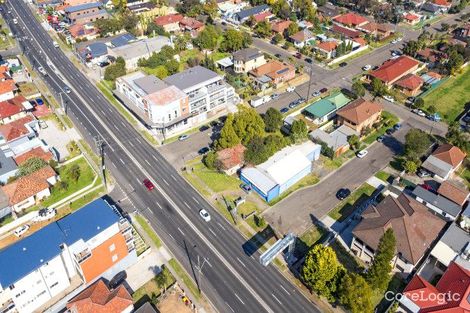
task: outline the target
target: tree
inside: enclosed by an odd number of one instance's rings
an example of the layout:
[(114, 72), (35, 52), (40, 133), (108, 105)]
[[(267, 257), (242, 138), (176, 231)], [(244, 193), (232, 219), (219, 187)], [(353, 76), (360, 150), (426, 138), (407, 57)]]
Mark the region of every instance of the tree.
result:
[(430, 114), (432, 115), (436, 113), (437, 110), (435, 106), (433, 105), (432, 105), (428, 107), (426, 111)]
[(273, 13), (279, 17), (279, 18), (287, 20), (290, 17), (291, 9), (289, 5), (286, 0), (278, 0), (273, 3), (272, 8)]
[(47, 162), (42, 159), (37, 157), (33, 157), (18, 166), (18, 171), (15, 177), (19, 177), (26, 176), (37, 171), (42, 168), (48, 165)]
[(67, 174), (73, 181), (77, 182), (79, 179), (81, 175), (81, 170), (79, 165), (77, 164), (73, 164), (69, 169)]
[(288, 26), (288, 27), (286, 31), (286, 37), (289, 37), (293, 35), (299, 31), (299, 27), (297, 23), (293, 22)]
[(406, 172), (409, 173), (415, 173), (417, 171), (418, 167), (418, 166), (415, 161), (410, 160), (408, 160), (404, 162), (403, 166)]
[(198, 36), (194, 40), (195, 45), (204, 50), (206, 49), (209, 50), (213, 50), (217, 47), (218, 37), (219, 39), (219, 34), (216, 29), (213, 25), (207, 25), (202, 32), (200, 32)]
[(458, 147), (462, 150), (468, 154), (469, 152), (470, 154), (470, 141), (469, 137), (466, 133), (462, 132), (460, 125), (458, 122), (452, 122), (449, 126), (448, 133), (447, 131), (446, 137), (447, 141), (451, 144)]
[(215, 147), (219, 150), (232, 147), (240, 143), (240, 138), (235, 131), (233, 126), (234, 122), (234, 115), (232, 114), (228, 114), (227, 118), (221, 131), (220, 136), (215, 143)]
[(159, 274), (154, 277), (155, 281), (160, 288), (163, 288), (164, 292), (168, 286), (166, 285), (169, 283), (173, 282), (173, 278), (170, 272), (166, 267), (164, 264), (161, 266), (161, 270)]
[(278, 33), (277, 33), (273, 36), (272, 41), (275, 44), (279, 44), (283, 39), (282, 35)]
[(270, 155), (264, 142), (263, 138), (256, 136), (250, 140), (244, 153), (244, 158), (246, 162), (257, 165), (267, 161)]
[(423, 98), (418, 98), (414, 101), (414, 105), (413, 103), (414, 107), (415, 107), (420, 109), (421, 107), (422, 109), (425, 103)]
[(257, 23), (254, 29), (255, 33), (259, 36), (263, 38), (265, 38), (271, 35), (271, 24), (266, 21), (262, 21), (262, 22)]
[(363, 97), (365, 95), (365, 91), (366, 91), (364, 86), (363, 85), (361, 81), (357, 80), (352, 84), (352, 90), (357, 97)]
[(348, 309), (353, 313), (372, 313), (374, 308), (371, 300), (372, 298), (372, 290), (370, 286), (364, 278), (358, 274), (354, 273), (348, 273), (342, 278), (339, 290), (340, 296), (340, 302)]
[(163, 27), (159, 25), (157, 25), (153, 22), (152, 22), (147, 25), (146, 32), (147, 35), (153, 35), (154, 33), (157, 35), (164, 36), (168, 36), (169, 34), (165, 31)]
[(342, 267), (338, 261), (334, 250), (330, 247), (317, 244), (307, 253), (304, 264), (301, 270), (301, 278), (304, 283), (310, 290), (315, 292), (319, 295), (325, 297), (332, 301), (333, 295), (336, 291), (338, 275), (342, 271)]
[(373, 289), (378, 289), (384, 292), (390, 280), (391, 262), (395, 254), (396, 244), (396, 239), (392, 228), (388, 228), (380, 239), (377, 251), (368, 272), (367, 276), (367, 280)]
[(172, 75), (178, 72), (180, 67), (180, 65), (178, 61), (177, 61), (173, 58), (169, 59), (165, 62), (164, 66), (166, 69), (168, 74), (166, 75)]
[(454, 73), (461, 68), (464, 63), (464, 59), (463, 56), (454, 49), (452, 49), (449, 54), (447, 64), (446, 62), (446, 66), (447, 70), (452, 74), (456, 74)]
[(231, 52), (239, 50), (248, 47), (252, 42), (251, 36), (244, 32), (238, 31), (234, 29), (230, 29), (225, 32), (220, 46), (220, 50), (226, 52)]
[(278, 131), (281, 127), (283, 123), (283, 117), (279, 110), (276, 109), (271, 107), (266, 112), (263, 116), (263, 118), (265, 125), (265, 130), (268, 132), (274, 132)]
[(120, 18), (120, 22), (123, 28), (128, 32), (136, 34), (136, 27), (139, 21), (139, 18), (134, 14), (129, 11), (125, 11), (121, 16)]
[(264, 228), (266, 226), (266, 222), (264, 218), (265, 217), (263, 217), (259, 215), (254, 215), (254, 219), (256, 226), (260, 228)]
[(110, 65), (106, 67), (104, 77), (105, 80), (114, 82), (117, 78), (122, 76), (126, 74), (126, 66), (125, 61), (122, 57), (118, 57), (115, 63)]
[(371, 85), (372, 91), (375, 97), (377, 97), (385, 95), (387, 91), (387, 89), (385, 85), (382, 81), (375, 77), (374, 77), (371, 82)]
[(213, 170), (217, 168), (217, 156), (216, 152), (212, 151), (211, 151), (205, 155), (202, 161), (207, 168)]
[(360, 144), (360, 141), (358, 136), (356, 135), (350, 135), (347, 140), (349, 145), (350, 145), (351, 149), (355, 150), (359, 148)]
[(246, 107), (244, 106), (240, 106), (239, 111), (235, 114), (233, 126), (236, 134), (240, 138), (242, 143), (246, 145), (255, 137), (263, 137), (265, 130), (265, 125), (263, 120), (260, 115), (255, 109)]
[(291, 126), (290, 133), (290, 137), (292, 142), (295, 143), (301, 142), (305, 140), (307, 138), (308, 134), (308, 130), (307, 126), (303, 120), (294, 120)]
[(419, 129), (413, 128), (408, 131), (405, 137), (405, 154), (409, 160), (418, 160), (424, 152), (428, 149), (431, 144), (431, 141), (428, 134)]

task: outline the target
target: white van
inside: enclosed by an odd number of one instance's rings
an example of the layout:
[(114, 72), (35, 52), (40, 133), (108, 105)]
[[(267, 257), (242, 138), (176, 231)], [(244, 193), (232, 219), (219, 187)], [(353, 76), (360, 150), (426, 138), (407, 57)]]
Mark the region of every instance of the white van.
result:
[(53, 45), (55, 48), (59, 48), (59, 44), (55, 41), (53, 41)]

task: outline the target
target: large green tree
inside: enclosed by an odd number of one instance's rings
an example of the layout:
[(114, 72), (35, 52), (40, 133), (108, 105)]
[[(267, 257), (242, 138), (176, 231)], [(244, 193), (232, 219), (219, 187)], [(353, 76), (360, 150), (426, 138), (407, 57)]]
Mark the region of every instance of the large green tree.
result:
[(215, 143), (215, 147), (219, 150), (232, 147), (240, 143), (240, 139), (236, 132), (235, 131), (233, 126), (234, 122), (234, 118), (233, 114), (228, 114), (227, 118), (221, 131), (220, 136)]
[(449, 143), (460, 148), (462, 150), (466, 152), (467, 154), (470, 153), (470, 136), (462, 131), (459, 123), (457, 122), (452, 122), (449, 126), (448, 131), (446, 135), (446, 139), (447, 139)]
[(243, 144), (247, 144), (255, 137), (263, 137), (264, 135), (265, 125), (263, 120), (260, 115), (255, 109), (246, 107), (244, 106), (240, 106), (238, 111), (235, 115), (233, 124), (235, 132), (240, 139)]
[(413, 160), (418, 160), (423, 154), (430, 146), (431, 142), (430, 138), (428, 134), (421, 130), (416, 128), (412, 128), (405, 136), (405, 154), (408, 159)]
[(304, 141), (308, 136), (308, 129), (306, 123), (302, 120), (294, 120), (291, 126), (290, 133), (290, 137), (293, 143), (298, 143)]
[(372, 290), (370, 286), (364, 278), (358, 274), (354, 273), (348, 273), (343, 276), (339, 289), (340, 298), (340, 302), (348, 309), (353, 313), (372, 313), (374, 309), (371, 299), (372, 299)]
[(234, 29), (229, 29), (224, 33), (222, 41), (220, 46), (220, 50), (227, 52), (231, 52), (239, 50), (248, 47), (252, 43), (252, 39), (250, 35), (244, 32), (238, 31)]
[(283, 123), (283, 117), (279, 110), (276, 109), (271, 107), (266, 112), (263, 116), (264, 124), (265, 122), (265, 127), (267, 132), (274, 132), (278, 131), (281, 127)]
[(216, 28), (212, 25), (206, 25), (206, 26), (203, 31), (199, 34), (197, 38), (194, 39), (194, 43), (201, 49), (214, 50), (217, 46), (219, 35), (219, 33)]
[(352, 85), (352, 90), (356, 96), (361, 97), (363, 97), (365, 94), (365, 88), (360, 80), (356, 80)]
[(254, 29), (255, 33), (259, 36), (263, 38), (265, 38), (271, 35), (271, 27), (270, 23), (266, 21), (262, 21), (257, 24), (256, 25)]
[(387, 93), (387, 89), (385, 85), (382, 81), (377, 78), (373, 77), (371, 83), (371, 87), (373, 95), (377, 97), (385, 95)]
[(380, 239), (378, 247), (371, 265), (367, 274), (367, 280), (372, 288), (382, 290), (380, 291), (385, 291), (391, 278), (390, 275), (392, 268), (391, 262), (395, 254), (396, 250), (396, 239), (392, 228), (388, 228)]

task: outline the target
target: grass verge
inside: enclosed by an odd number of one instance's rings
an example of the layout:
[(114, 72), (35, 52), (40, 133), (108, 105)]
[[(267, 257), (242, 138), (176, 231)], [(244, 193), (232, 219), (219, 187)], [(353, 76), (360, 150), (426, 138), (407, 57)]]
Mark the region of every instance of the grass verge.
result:
[(365, 183), (357, 189), (347, 198), (327, 214), (332, 218), (340, 222), (344, 221), (346, 219), (351, 215), (355, 208), (368, 198), (375, 191), (374, 187), (366, 183)]
[(172, 258), (168, 261), (169, 265), (180, 279), (182, 280), (186, 287), (188, 287), (194, 297), (199, 300), (200, 298), (200, 294), (198, 289), (195, 283), (182, 267), (177, 260), (176, 260)]
[(137, 126), (138, 123), (129, 111), (128, 112), (120, 102), (116, 99), (112, 93), (112, 92), (104, 82), (98, 82), (97, 85), (98, 89), (102, 92), (111, 104), (116, 107), (116, 108), (120, 113), (122, 115), (126, 118), (126, 120), (134, 126)]
[(143, 216), (139, 215), (135, 215), (136, 220), (152, 241), (158, 249), (159, 248), (162, 246), (162, 242), (148, 222), (147, 222)]
[(380, 172), (377, 172), (374, 176), (381, 180), (385, 182), (389, 182), (390, 178), (391, 180), (392, 175), (383, 171), (378, 171)]
[(157, 297), (161, 294), (162, 290), (166, 289), (175, 283), (175, 279), (169, 270), (163, 265), (162, 271), (153, 278), (146, 283), (132, 294), (132, 298), (135, 304), (136, 308), (140, 307), (146, 302), (154, 302)]

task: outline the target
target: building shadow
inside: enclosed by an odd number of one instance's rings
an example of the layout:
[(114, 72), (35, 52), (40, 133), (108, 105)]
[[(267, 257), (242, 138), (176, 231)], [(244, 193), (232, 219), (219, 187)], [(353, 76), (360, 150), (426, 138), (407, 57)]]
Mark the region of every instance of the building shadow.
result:
[(277, 238), (274, 231), (271, 227), (272, 226), (268, 225), (263, 230), (259, 231), (255, 234), (248, 240), (242, 245), (243, 250), (247, 256), (252, 256), (261, 247), (266, 243), (272, 238)]

